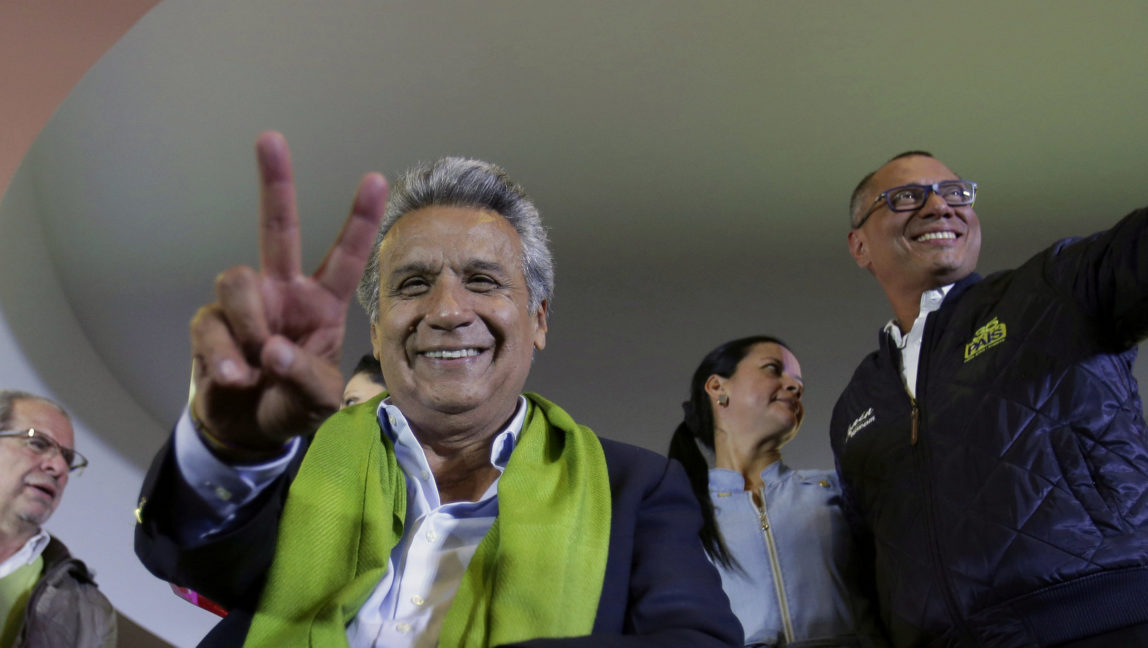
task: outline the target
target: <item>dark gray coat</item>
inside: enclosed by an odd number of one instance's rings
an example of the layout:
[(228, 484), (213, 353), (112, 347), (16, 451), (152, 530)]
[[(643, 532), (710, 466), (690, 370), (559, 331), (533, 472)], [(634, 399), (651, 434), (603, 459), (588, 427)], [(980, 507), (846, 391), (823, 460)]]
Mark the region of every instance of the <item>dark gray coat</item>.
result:
[(20, 634), (16, 644), (17, 648), (115, 648), (117, 641), (116, 614), (114, 608), (98, 589), (91, 573), (82, 562), (72, 557), (65, 546), (52, 537), (43, 554), (44, 571), (29, 597)]

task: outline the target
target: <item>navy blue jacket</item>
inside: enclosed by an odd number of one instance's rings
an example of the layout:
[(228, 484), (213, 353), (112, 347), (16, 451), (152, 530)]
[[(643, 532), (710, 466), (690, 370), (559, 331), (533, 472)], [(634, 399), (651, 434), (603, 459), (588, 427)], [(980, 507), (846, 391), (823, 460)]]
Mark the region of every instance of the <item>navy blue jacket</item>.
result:
[[(605, 577), (592, 635), (580, 638), (535, 640), (516, 645), (533, 648), (689, 648), (742, 646), (742, 630), (732, 613), (717, 572), (707, 560), (698, 537), (702, 517), (683, 470), (678, 463), (634, 446), (601, 439), (607, 465), (612, 496), (611, 531)], [(136, 525), (136, 553), (147, 568), (158, 577), (195, 590), (232, 610), (205, 638), (200, 646), (240, 646), (246, 634), (273, 554), (279, 517), (290, 481), (305, 453), (299, 452), (288, 472), (252, 503), (258, 511), (239, 528), (199, 546), (180, 546), (172, 532), (179, 517), (198, 514), (186, 504), (196, 499), (179, 475), (170, 441), (153, 462), (142, 489), (141, 523)], [(577, 539), (554, 538), (558, 543)]]
[(1017, 269), (958, 282), (926, 322), (914, 401), (902, 385), (899, 351), (883, 332), (879, 350), (863, 360), (835, 407), (830, 431), (848, 510), (872, 556), (876, 603), (895, 646), (1044, 646), (1148, 621), (1148, 432), (1132, 368), (1137, 344), (1148, 332), (1148, 210), (1138, 210), (1107, 231), (1088, 238), (1061, 241)]

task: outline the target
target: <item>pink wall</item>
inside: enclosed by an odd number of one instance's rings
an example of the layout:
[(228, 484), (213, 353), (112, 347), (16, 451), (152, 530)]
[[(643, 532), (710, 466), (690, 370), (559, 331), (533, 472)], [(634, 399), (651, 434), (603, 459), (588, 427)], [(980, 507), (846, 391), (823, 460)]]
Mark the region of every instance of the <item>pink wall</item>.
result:
[(17, 167), (45, 124), (73, 87), (96, 61), (141, 17), (156, 4), (159, 0), (7, 0), (0, 3), (0, 196), (6, 190)]

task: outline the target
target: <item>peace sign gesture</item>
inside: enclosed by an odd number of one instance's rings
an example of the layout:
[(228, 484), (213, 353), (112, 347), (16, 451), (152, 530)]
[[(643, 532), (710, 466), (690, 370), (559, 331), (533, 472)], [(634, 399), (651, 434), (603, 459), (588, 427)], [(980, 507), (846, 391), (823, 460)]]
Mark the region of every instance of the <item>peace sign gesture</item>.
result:
[(348, 305), (369, 256), (386, 201), (387, 185), (380, 173), (368, 173), (360, 181), (348, 219), (313, 276), (302, 274), (299, 223), (289, 150), (283, 135), (269, 131), (259, 136), (256, 147), (261, 184), (259, 228), (260, 269), (233, 266), (215, 279), (216, 301), (199, 309), (190, 324), (195, 394), (190, 410), (218, 453), (237, 461), (252, 460), (274, 454), (293, 436), (311, 434), (340, 404), (343, 380), (338, 367)]

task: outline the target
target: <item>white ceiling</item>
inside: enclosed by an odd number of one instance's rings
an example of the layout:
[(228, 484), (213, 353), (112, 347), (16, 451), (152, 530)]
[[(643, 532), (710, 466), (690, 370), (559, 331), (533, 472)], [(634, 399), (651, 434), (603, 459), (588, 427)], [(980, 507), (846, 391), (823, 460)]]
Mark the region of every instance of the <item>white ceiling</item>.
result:
[[(146, 16), (79, 84), (42, 134), (15, 181), (32, 183), (50, 253), (67, 298), (94, 348), (115, 376), (159, 422), (173, 421), (187, 392), (187, 320), (211, 295), (212, 277), (230, 265), (256, 262), (254, 136), (264, 128), (283, 130), (293, 147), (308, 263), (317, 263), (341, 222), (358, 178), (372, 168), (392, 176), (413, 162), (455, 153), (487, 158), (504, 166), (534, 196), (552, 233), (559, 272), (549, 347), (538, 357), (531, 384), (605, 435), (664, 450), (693, 368), (708, 349), (731, 337), (766, 331), (788, 339), (802, 363), (808, 388), (806, 428), (791, 450), (798, 465), (829, 464), (825, 431), (834, 399), (889, 312), (876, 283), (849, 260), (845, 246), (847, 197), (859, 177), (902, 149), (929, 149), (983, 188), (977, 207), (985, 233), (982, 271), (1012, 266), (1061, 235), (1097, 231), (1144, 202), (1148, 149), (1148, 3), (1013, 2), (907, 3), (633, 0), (437, 2), (165, 0)], [(368, 349), (365, 318), (355, 309), (344, 364)]]

